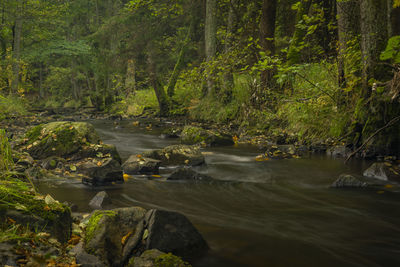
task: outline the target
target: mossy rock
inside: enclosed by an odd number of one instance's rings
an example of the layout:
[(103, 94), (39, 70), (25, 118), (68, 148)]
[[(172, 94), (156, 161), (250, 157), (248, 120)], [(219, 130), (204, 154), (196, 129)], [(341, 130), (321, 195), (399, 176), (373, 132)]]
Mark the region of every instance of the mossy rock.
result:
[(205, 144), (212, 146), (217, 146), (232, 145), (234, 144), (232, 136), (226, 134), (215, 132), (198, 127), (192, 126), (185, 126), (181, 134), (181, 142), (184, 144), (196, 144), (200, 143)]
[(61, 242), (66, 242), (70, 237), (72, 221), (70, 208), (54, 200), (50, 196), (45, 197), (35, 193), (25, 183), (18, 180), (12, 180), (4, 181), (0, 181), (0, 220), (5, 221), (8, 217), (16, 222), (16, 223), (29, 226), (33, 230), (39, 229), (47, 231), (57, 238)]
[(186, 262), (184, 262), (181, 258), (174, 255), (170, 253), (165, 253), (160, 251), (156, 249), (147, 250), (142, 253), (139, 257), (132, 257), (127, 265), (129, 267), (141, 267), (145, 266), (150, 267), (190, 267), (191, 265)]
[(99, 144), (100, 139), (91, 124), (83, 122), (54, 122), (46, 124), (39, 125), (28, 131), (25, 137), (25, 145), (24, 147), (33, 158), (38, 159), (43, 159), (51, 156), (66, 157), (79, 151), (84, 145), (91, 144)]
[(161, 162), (161, 166), (186, 165), (197, 166), (205, 163), (205, 159), (200, 150), (199, 146), (181, 145), (171, 145), (159, 150), (147, 151), (141, 154), (145, 157), (162, 161)]

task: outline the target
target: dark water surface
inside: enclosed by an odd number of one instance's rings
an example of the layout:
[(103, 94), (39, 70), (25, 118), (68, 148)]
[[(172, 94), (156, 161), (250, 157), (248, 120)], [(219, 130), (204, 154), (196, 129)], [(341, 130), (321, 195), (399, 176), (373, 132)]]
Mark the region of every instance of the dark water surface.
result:
[[(105, 188), (116, 206), (140, 206), (178, 211), (189, 217), (207, 241), (211, 248), (210, 253), (193, 265), (197, 266), (368, 266), (400, 266), (400, 193), (387, 192), (380, 194), (375, 190), (348, 190), (328, 189), (329, 185), (342, 173), (359, 175), (369, 164), (362, 162), (353, 162), (349, 165), (343, 165), (343, 159), (337, 160), (314, 156), (308, 159), (274, 160), (263, 162), (257, 162), (253, 159), (261, 152), (254, 146), (241, 145), (235, 147), (205, 148), (207, 166), (196, 169), (222, 181), (218, 183), (200, 183), (160, 181), (156, 178), (149, 180), (142, 177), (136, 177), (121, 185)], [(116, 128), (111, 121), (94, 121), (93, 123), (105, 143), (115, 144), (123, 159), (146, 150), (164, 147), (179, 142), (172, 139), (164, 140), (159, 137), (160, 130), (153, 126), (150, 131), (144, 127), (135, 127), (129, 122), (123, 122)], [(77, 183), (65, 183), (61, 181), (58, 185), (40, 184), (39, 188), (45, 193), (49, 193), (61, 201), (67, 201), (77, 204), (81, 211), (90, 211), (87, 204), (96, 193), (104, 188), (94, 190)], [(164, 169), (161, 173), (166, 173), (172, 170)]]

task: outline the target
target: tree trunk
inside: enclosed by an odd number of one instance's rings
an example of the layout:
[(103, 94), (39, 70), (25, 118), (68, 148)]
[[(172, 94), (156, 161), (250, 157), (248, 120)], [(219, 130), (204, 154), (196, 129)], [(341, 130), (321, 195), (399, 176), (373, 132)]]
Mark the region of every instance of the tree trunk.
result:
[[(216, 14), (217, 10), (217, 4), (216, 0), (206, 0), (206, 9), (205, 32), (205, 48), (206, 60), (207, 62), (212, 61), (216, 54), (216, 44), (217, 22)], [(213, 93), (215, 85), (213, 80), (210, 74), (207, 78), (207, 85), (208, 95), (211, 95)]]
[[(228, 55), (232, 47), (233, 41), (233, 37), (235, 33), (236, 29), (237, 17), (236, 18), (235, 8), (237, 5), (237, 0), (231, 0), (230, 2), (230, 6), (228, 15), (227, 28), (227, 32), (225, 40), (224, 51), (227, 55)], [(233, 72), (232, 67), (228, 66), (226, 74), (224, 75), (223, 88), (223, 103), (228, 103), (231, 101), (232, 97), (232, 89), (234, 85), (233, 75), (232, 70)]]
[(136, 90), (136, 63), (134, 59), (129, 59), (127, 62), (127, 68), (125, 80), (125, 85), (126, 91), (125, 93), (127, 97), (129, 95)]
[[(348, 47), (348, 42), (352, 40), (360, 32), (359, 27), (360, 12), (358, 0), (348, 0), (344, 1), (337, 1), (338, 39), (338, 83), (340, 88), (346, 88), (346, 76), (347, 72), (346, 59), (346, 55)], [(338, 102), (342, 102), (339, 99)], [(337, 98), (342, 98), (340, 96)]]
[[(288, 56), (287, 54), (288, 63), (289, 65), (296, 64), (300, 62), (300, 55), (301, 49), (299, 48), (300, 44), (304, 39), (305, 35), (306, 37), (307, 30), (301, 27), (296, 26), (295, 29), (291, 43), (289, 47)], [(312, 0), (301, 0), (300, 4), (297, 11), (296, 20), (296, 25), (297, 25), (303, 20), (303, 16), (308, 14), (311, 4)]]
[(179, 54), (178, 59), (175, 65), (168, 84), (167, 89), (168, 96), (171, 97), (174, 95), (175, 90), (175, 86), (177, 82), (178, 78), (184, 62), (184, 57), (189, 44), (190, 40), (194, 27), (194, 18), (192, 15), (192, 19), (186, 36), (184, 42), (182, 46)]
[(371, 92), (369, 83), (370, 79), (383, 80), (388, 73), (386, 68), (382, 64), (378, 64), (380, 54), (386, 46), (388, 37), (387, 32), (387, 0), (360, 0), (361, 28), (361, 40), (362, 60), (363, 66), (362, 81), (363, 85), (362, 96), (366, 99), (370, 96)]
[[(275, 33), (275, 25), (277, 4), (277, 0), (263, 0), (262, 11), (260, 22), (260, 44), (264, 52), (268, 55), (273, 55), (275, 52), (275, 39), (274, 41)], [(261, 84), (263, 88), (270, 88), (274, 87), (273, 82), (274, 69), (269, 69), (267, 70), (263, 70), (261, 74)]]
[(19, 2), (19, 6), (17, 11), (17, 15), (15, 21), (14, 29), (13, 42), (13, 48), (12, 59), (13, 57), (12, 66), (12, 73), (13, 73), (10, 93), (16, 93), (18, 92), (20, 76), (19, 74), (20, 70), (21, 45), (22, 22), (22, 4), (20, 0)]
[(160, 114), (160, 116), (164, 116), (168, 115), (170, 107), (169, 100), (167, 95), (164, 90), (160, 85), (157, 78), (157, 74), (156, 67), (154, 51), (151, 47), (148, 51), (147, 60), (148, 60), (149, 76), (150, 83), (154, 90), (159, 104)]
[(398, 7), (396, 7), (391, 10), (391, 34), (392, 32), (391, 36), (393, 36), (400, 35), (400, 6)]

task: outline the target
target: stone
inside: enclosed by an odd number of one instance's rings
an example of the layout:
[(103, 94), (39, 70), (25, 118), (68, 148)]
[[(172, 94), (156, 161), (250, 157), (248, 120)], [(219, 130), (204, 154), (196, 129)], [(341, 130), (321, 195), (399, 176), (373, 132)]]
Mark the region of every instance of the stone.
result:
[(1, 266), (19, 266), (17, 263), (18, 259), (20, 259), (20, 255), (16, 255), (14, 252), (16, 246), (17, 245), (10, 242), (1, 242), (0, 245), (0, 262)]
[(64, 121), (60, 122), (53, 122), (36, 126), (27, 132), (24, 147), (29, 154), (35, 159), (44, 159), (52, 156), (56, 156), (65, 158), (79, 151), (86, 143), (99, 144), (100, 139), (91, 124), (84, 122), (71, 122)]
[(91, 214), (85, 230), (84, 247), (86, 252), (100, 258), (105, 263), (110, 266), (118, 266), (123, 265), (123, 245), (127, 243), (127, 241), (122, 242), (122, 240), (126, 240), (131, 236), (138, 235), (137, 227), (143, 219), (147, 211), (139, 207), (128, 207), (130, 208), (125, 208), (110, 210), (96, 210)]
[(200, 150), (199, 146), (181, 145), (171, 145), (159, 150), (147, 151), (141, 154), (144, 157), (155, 159), (161, 161), (161, 166), (167, 166), (188, 165), (195, 166), (200, 165), (205, 163), (205, 159)]
[(65, 164), (65, 160), (61, 158), (52, 156), (54, 157), (45, 158), (47, 159), (42, 160), (41, 165), (41, 167), (47, 170), (54, 170), (55, 168), (59, 168), (61, 165), (61, 167)]
[(175, 212), (160, 210), (149, 210), (146, 214), (145, 219), (143, 239), (145, 240), (145, 250), (156, 249), (179, 256), (185, 259), (200, 255), (208, 250), (208, 245), (201, 235), (188, 219), (182, 214)]
[(105, 191), (101, 191), (96, 194), (89, 203), (89, 206), (94, 209), (103, 209), (104, 207), (105, 206), (111, 204), (111, 200), (107, 193)]
[(139, 257), (132, 257), (130, 261), (128, 262), (127, 266), (130, 267), (147, 267), (166, 266), (187, 267), (191, 266), (191, 265), (185, 262), (180, 258), (170, 253), (167, 254), (156, 249), (151, 249), (153, 250), (147, 250), (142, 253)]
[(124, 173), (131, 174), (158, 174), (161, 161), (149, 158), (142, 157), (141, 155), (131, 155), (124, 163), (122, 166)]
[(331, 187), (334, 188), (364, 188), (369, 186), (369, 184), (368, 183), (357, 178), (351, 175), (345, 174), (341, 174), (338, 179), (334, 182), (332, 183)]
[(377, 179), (385, 181), (389, 181), (400, 182), (400, 167), (390, 162), (377, 162), (372, 164), (369, 168), (364, 171), (363, 176)]
[(77, 265), (78, 263), (82, 267), (105, 267), (106, 265), (97, 257), (93, 255), (86, 253), (83, 246), (84, 246), (83, 242), (79, 242), (73, 249), (71, 249), (70, 253), (75, 256)]
[(85, 184), (90, 184), (94, 186), (105, 185), (110, 184), (114, 182), (119, 183), (124, 183), (123, 176), (123, 172), (120, 163), (112, 158), (107, 158), (102, 160), (95, 163), (91, 160), (78, 163), (76, 166), (79, 172), (87, 176), (82, 178), (82, 182)]
[(215, 146), (220, 146), (233, 145), (234, 143), (232, 136), (222, 133), (218, 133), (198, 127), (192, 126), (185, 126), (181, 134), (181, 142), (184, 144), (189, 144), (189, 145), (193, 144), (204, 143), (208, 145)]
[(74, 161), (79, 161), (83, 159), (90, 158), (105, 158), (109, 157), (117, 161), (121, 164), (122, 162), (119, 154), (117, 150), (116, 149), (115, 145), (103, 144), (89, 144), (91, 145), (84, 146), (76, 153), (75, 154), (71, 156), (71, 160)]
[(295, 146), (293, 145), (269, 145), (266, 147), (266, 151), (263, 155), (267, 158), (278, 159), (285, 159), (289, 158), (298, 157), (298, 152)]
[(168, 180), (182, 180), (201, 181), (211, 181), (214, 179), (213, 178), (207, 175), (196, 172), (193, 170), (189, 168), (179, 168), (173, 172), (167, 179)]
[(351, 151), (350, 150), (350, 149), (345, 146), (335, 146), (328, 148), (326, 151), (327, 155), (336, 158), (342, 158), (348, 156)]

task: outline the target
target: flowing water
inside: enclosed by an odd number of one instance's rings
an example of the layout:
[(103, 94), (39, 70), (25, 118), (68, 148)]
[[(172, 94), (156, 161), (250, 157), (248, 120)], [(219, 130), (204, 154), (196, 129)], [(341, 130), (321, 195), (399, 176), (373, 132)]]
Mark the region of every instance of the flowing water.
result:
[[(354, 190), (330, 189), (329, 185), (342, 173), (359, 175), (368, 166), (368, 162), (356, 161), (348, 165), (343, 165), (343, 159), (334, 160), (319, 156), (303, 159), (277, 160), (258, 162), (253, 159), (261, 152), (256, 147), (247, 145), (229, 147), (205, 148), (206, 166), (198, 167), (197, 171), (205, 173), (221, 181), (217, 183), (201, 183), (162, 181), (156, 178), (148, 179), (139, 176), (129, 180), (125, 184), (104, 188), (91, 189), (78, 183), (39, 184), (39, 189), (61, 200), (76, 203), (81, 211), (89, 211), (88, 202), (98, 191), (106, 189), (116, 207), (137, 206), (173, 210), (185, 214), (199, 230), (211, 248), (209, 254), (195, 262), (193, 266), (370, 266), (400, 266), (400, 193), (387, 192), (383, 193), (376, 190)], [(93, 123), (105, 143), (115, 144), (123, 160), (132, 154), (177, 143), (175, 139), (160, 139), (160, 129), (147, 129), (143, 127), (134, 127), (130, 122), (123, 122), (116, 127), (111, 121), (94, 121)], [(169, 173), (171, 169), (162, 169), (161, 174)]]

